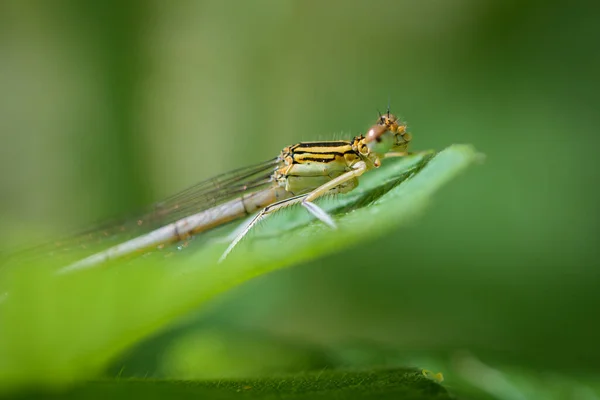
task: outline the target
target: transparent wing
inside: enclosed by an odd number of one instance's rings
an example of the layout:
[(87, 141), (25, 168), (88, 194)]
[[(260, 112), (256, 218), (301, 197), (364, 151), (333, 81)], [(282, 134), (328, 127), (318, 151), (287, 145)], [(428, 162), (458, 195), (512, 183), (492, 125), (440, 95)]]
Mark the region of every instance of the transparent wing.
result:
[(231, 171), (206, 180), (186, 189), (147, 208), (140, 213), (125, 218), (115, 219), (96, 225), (91, 228), (54, 242), (19, 252), (39, 255), (51, 253), (56, 255), (74, 250), (88, 249), (95, 251), (135, 237), (185, 217), (208, 209), (227, 201), (240, 196), (244, 193), (258, 190), (270, 184), (274, 172), (280, 165), (281, 159), (275, 158), (265, 162)]
[(144, 215), (135, 220), (136, 224), (145, 223), (161, 226), (177, 220), (186, 216), (206, 210), (226, 201), (239, 196), (243, 193), (253, 191), (263, 187), (271, 182), (273, 173), (280, 163), (279, 157), (268, 161), (248, 167), (241, 168), (206, 180), (166, 199), (153, 205)]

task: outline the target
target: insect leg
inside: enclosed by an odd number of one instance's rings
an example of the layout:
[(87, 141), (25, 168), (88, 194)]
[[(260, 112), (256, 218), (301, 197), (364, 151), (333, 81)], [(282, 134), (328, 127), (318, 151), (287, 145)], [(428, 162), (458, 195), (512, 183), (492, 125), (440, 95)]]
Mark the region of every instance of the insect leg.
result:
[(361, 161), (354, 165), (353, 169), (339, 176), (324, 184), (307, 194), (297, 196), (274, 203), (264, 208), (241, 229), (238, 230), (239, 233), (231, 243), (219, 259), (219, 263), (225, 260), (234, 248), (248, 233), (254, 226), (268, 215), (280, 209), (291, 205), (300, 203), (312, 214), (317, 218), (332, 228), (336, 228), (335, 223), (329, 214), (320, 207), (313, 203), (312, 201), (324, 195), (329, 191), (345, 183), (362, 175), (367, 169), (366, 163)]
[(331, 190), (349, 181), (360, 177), (367, 169), (366, 162), (360, 161), (353, 166), (353, 169), (331, 180), (310, 192), (302, 201), (302, 205), (312, 214), (327, 225), (334, 229), (336, 228), (336, 224), (328, 213), (314, 203), (312, 201), (326, 194)]
[(304, 198), (308, 196), (308, 194), (304, 194), (280, 201), (272, 204), (264, 208), (255, 216), (247, 221), (245, 225), (243, 225), (236, 229), (236, 233), (235, 237), (219, 259), (219, 264), (226, 259), (233, 249), (248, 233), (254, 226), (268, 215), (282, 208), (302, 202)]
[(409, 152), (389, 152), (385, 154), (384, 153), (384, 158), (389, 158), (402, 157), (414, 155), (425, 155), (435, 153), (435, 151), (433, 150), (425, 150), (427, 151)]

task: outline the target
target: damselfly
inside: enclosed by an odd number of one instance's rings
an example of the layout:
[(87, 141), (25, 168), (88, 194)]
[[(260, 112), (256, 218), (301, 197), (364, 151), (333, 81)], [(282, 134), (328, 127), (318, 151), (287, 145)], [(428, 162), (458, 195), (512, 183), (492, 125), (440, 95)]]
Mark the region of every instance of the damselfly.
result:
[(359, 177), (365, 172), (379, 167), (384, 158), (405, 156), (411, 137), (406, 125), (388, 111), (381, 115), (365, 135), (360, 135), (351, 140), (303, 142), (284, 148), (278, 157), (257, 165), (233, 171), (203, 182), (159, 203), (146, 215), (137, 220), (140, 226), (150, 220), (160, 220), (166, 222), (163, 226), (80, 260), (63, 268), (62, 273), (94, 266), (105, 262), (176, 241), (184, 240), (195, 234), (206, 231), (243, 217), (255, 214), (246, 224), (238, 229), (235, 236), (221, 257), (221, 262), (259, 221), (280, 209), (295, 204), (301, 204), (315, 217), (332, 228), (337, 227), (332, 217), (314, 202), (317, 198), (329, 194), (347, 193), (357, 187)]

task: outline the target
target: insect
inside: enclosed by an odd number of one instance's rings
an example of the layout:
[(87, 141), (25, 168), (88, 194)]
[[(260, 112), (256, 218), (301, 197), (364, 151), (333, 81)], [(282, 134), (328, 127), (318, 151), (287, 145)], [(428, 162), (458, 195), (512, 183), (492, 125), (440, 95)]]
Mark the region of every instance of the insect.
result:
[(224, 260), (241, 240), (262, 220), (270, 214), (290, 205), (300, 204), (316, 218), (332, 228), (336, 228), (335, 220), (313, 201), (327, 194), (347, 193), (357, 187), (360, 176), (369, 170), (379, 168), (384, 158), (408, 156), (407, 148), (412, 138), (406, 125), (388, 110), (385, 114), (380, 114), (377, 120), (364, 135), (360, 135), (350, 140), (303, 142), (284, 148), (276, 158), (253, 166), (239, 169), (205, 181), (159, 203), (146, 215), (137, 220), (139, 226), (147, 221), (159, 219), (171, 221), (149, 232), (82, 259), (63, 268), (60, 272), (68, 272), (90, 267), (146, 249), (158, 247), (170, 242), (184, 240), (192, 235), (212, 229), (240, 218), (255, 214), (247, 223), (236, 230), (236, 235), (222, 255), (220, 261)]

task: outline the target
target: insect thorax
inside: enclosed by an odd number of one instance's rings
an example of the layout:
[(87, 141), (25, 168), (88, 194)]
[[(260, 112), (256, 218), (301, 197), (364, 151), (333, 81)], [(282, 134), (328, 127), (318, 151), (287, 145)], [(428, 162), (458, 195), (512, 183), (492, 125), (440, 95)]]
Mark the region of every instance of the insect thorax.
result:
[[(333, 179), (350, 170), (355, 163), (363, 159), (353, 146), (353, 142), (347, 141), (333, 141), (329, 142), (304, 142), (285, 148), (280, 156), (285, 164), (276, 171), (275, 178), (280, 185), (293, 194), (303, 194), (315, 189)], [(332, 193), (344, 193), (356, 187), (357, 182), (351, 181), (332, 191)]]

